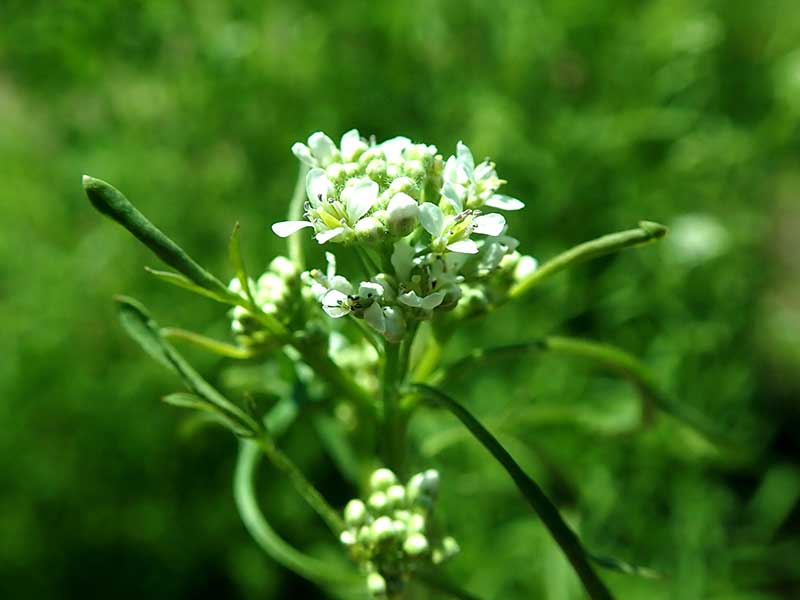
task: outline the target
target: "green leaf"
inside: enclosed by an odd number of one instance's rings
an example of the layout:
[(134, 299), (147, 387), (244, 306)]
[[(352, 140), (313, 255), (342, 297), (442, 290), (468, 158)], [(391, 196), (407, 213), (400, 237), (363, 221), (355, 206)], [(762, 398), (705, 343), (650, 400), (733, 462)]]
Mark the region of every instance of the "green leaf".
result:
[(418, 392), (432, 405), (446, 408), (463, 423), (474, 436), (505, 469), (517, 486), (520, 492), (541, 519), (572, 565), (592, 600), (609, 600), (613, 597), (608, 589), (589, 564), (589, 556), (576, 535), (567, 524), (536, 482), (524, 472), (509, 453), (491, 433), (461, 405), (438, 389), (422, 384), (413, 384), (409, 387)]
[(242, 360), (251, 358), (259, 353), (251, 349), (240, 347), (207, 337), (200, 334), (179, 328), (166, 327), (161, 329), (161, 335), (167, 339), (174, 339), (186, 341), (220, 356)]
[(219, 409), (221, 415), (234, 423), (237, 429), (252, 434), (260, 431), (260, 426), (238, 407), (228, 400), (200, 376), (194, 369), (161, 335), (158, 325), (149, 315), (143, 305), (130, 297), (116, 296), (121, 323), (128, 333), (152, 356), (160, 363), (178, 374), (190, 390)]
[(98, 211), (112, 219), (124, 227), (167, 264), (174, 268), (200, 287), (223, 296), (230, 294), (225, 285), (191, 258), (186, 252), (152, 223), (118, 190), (104, 181), (84, 175), (82, 180), (85, 191), (91, 203)]
[(230, 238), (228, 248), (229, 259), (232, 266), (249, 302), (254, 311), (258, 310), (257, 306), (250, 287), (250, 282), (242, 256), (239, 237), (240, 225), (237, 221)]
[(229, 296), (223, 296), (213, 291), (208, 290), (197, 285), (181, 274), (169, 271), (163, 271), (145, 267), (145, 270), (152, 275), (165, 282), (213, 300), (230, 305), (235, 305), (239, 304), (234, 299)]

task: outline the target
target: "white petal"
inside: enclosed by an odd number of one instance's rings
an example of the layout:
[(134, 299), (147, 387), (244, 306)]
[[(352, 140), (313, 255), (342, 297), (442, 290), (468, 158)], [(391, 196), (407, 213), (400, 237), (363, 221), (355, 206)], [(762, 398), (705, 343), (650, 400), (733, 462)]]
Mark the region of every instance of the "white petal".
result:
[(463, 199), (462, 197), (463, 187), (448, 181), (444, 183), (442, 190), (442, 194), (450, 203), (457, 212), (461, 212), (463, 209)]
[(458, 161), (462, 167), (463, 167), (470, 178), (473, 176), (474, 168), (474, 159), (470, 150), (463, 142), (459, 141), (457, 145), (457, 153)]
[(492, 236), (497, 236), (501, 234), (505, 228), (506, 222), (504, 217), (497, 213), (489, 213), (491, 214), (480, 215), (473, 220), (474, 232), (477, 233)]
[(446, 247), (449, 251), (465, 254), (478, 254), (478, 247), (475, 241), (468, 239), (466, 240), (458, 241), (450, 244)]
[(329, 290), (322, 299), (322, 306), (324, 311), (330, 316), (334, 318), (339, 318), (345, 316), (351, 312), (347, 295), (337, 290)]
[(516, 280), (524, 279), (538, 268), (538, 262), (533, 256), (524, 255), (519, 260), (514, 271), (514, 276)]
[(311, 167), (315, 167), (319, 166), (318, 161), (313, 157), (309, 148), (304, 144), (298, 142), (293, 145), (291, 149), (294, 155), (302, 162)]
[(408, 138), (400, 136), (384, 141), (378, 147), (384, 152), (387, 162), (400, 162), (402, 159), (402, 152), (407, 146), (411, 144), (411, 140)]
[(351, 283), (344, 277), (340, 275), (335, 275), (328, 281), (328, 285), (330, 289), (338, 291), (349, 295), (353, 293), (353, 287)]
[(377, 183), (365, 177), (353, 186), (344, 190), (342, 195), (345, 196), (345, 202), (347, 214), (350, 223), (354, 224), (372, 208), (376, 202), (378, 197), (379, 187)]
[(319, 244), (323, 244), (327, 242), (332, 240), (339, 235), (344, 232), (344, 227), (338, 227), (333, 229), (316, 234), (315, 238)]
[(486, 201), (485, 205), (494, 208), (505, 210), (519, 210), (525, 207), (524, 203), (517, 199), (506, 195), (498, 194), (494, 194)]
[(439, 236), (443, 233), (445, 218), (440, 208), (432, 203), (425, 202), (420, 207), (420, 222), (425, 230), (434, 237)]
[(475, 167), (474, 176), (476, 181), (479, 181), (491, 178), (493, 177), (496, 178), (496, 173), (495, 169), (493, 165), (490, 161), (484, 161)]
[(340, 146), (343, 157), (351, 157), (353, 153), (357, 148), (360, 142), (360, 136), (357, 129), (353, 129), (342, 135)]
[(398, 296), (398, 300), (403, 304), (408, 306), (417, 308), (422, 305), (422, 299), (413, 291), (405, 293)]
[(316, 168), (312, 168), (308, 173), (306, 177), (306, 188), (307, 196), (313, 205), (317, 205), (329, 197), (333, 191), (333, 187), (324, 169)]
[(364, 311), (364, 319), (372, 328), (381, 333), (384, 333), (386, 329), (386, 320), (383, 311), (378, 303), (374, 302), (371, 306)]
[(449, 181), (454, 183), (458, 182), (458, 165), (457, 160), (455, 156), (450, 156), (447, 160), (444, 167), (443, 173), (443, 177), (444, 181)]
[(271, 228), (274, 233), (280, 237), (287, 237), (306, 227), (313, 227), (312, 223), (305, 221), (285, 221), (273, 224)]
[(358, 294), (360, 298), (374, 299), (382, 297), (384, 292), (383, 286), (377, 283), (371, 282), (361, 282)]
[(308, 145), (315, 158), (323, 165), (326, 166), (335, 159), (337, 148), (331, 139), (322, 132), (315, 132), (308, 138)]
[(436, 292), (432, 293), (422, 299), (421, 307), (426, 310), (432, 310), (441, 304), (445, 297), (445, 292), (441, 291)]
[(336, 259), (334, 254), (330, 252), (325, 252), (326, 263), (327, 263), (326, 275), (329, 279), (334, 277), (336, 272)]
[(399, 279), (401, 280), (407, 280), (410, 274), (413, 264), (413, 260), (415, 252), (412, 246), (406, 240), (400, 240), (394, 244), (394, 249), (391, 258), (391, 262)]

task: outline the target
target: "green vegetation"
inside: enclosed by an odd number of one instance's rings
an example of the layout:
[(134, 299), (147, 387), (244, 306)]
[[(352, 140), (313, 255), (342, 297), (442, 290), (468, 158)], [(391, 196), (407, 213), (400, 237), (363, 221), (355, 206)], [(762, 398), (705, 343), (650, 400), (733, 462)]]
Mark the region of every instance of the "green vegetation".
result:
[[(6, 334), (0, 366), (0, 473), (0, 591), (8, 598), (256, 598), (315, 597), (321, 592), (265, 555), (239, 520), (237, 498), (254, 535), (278, 535), (307, 554), (283, 558), (306, 565), (344, 565), (342, 549), (278, 470), (245, 454), (233, 496), (238, 446), (227, 432), (159, 401), (179, 389), (179, 381), (131, 342), (116, 318), (115, 293), (142, 298), (158, 323), (231, 342), (226, 306), (168, 287), (141, 267), (163, 268), (146, 248), (90, 209), (79, 179), (86, 172), (112, 182), (191, 256), (223, 280), (236, 276), (228, 262), (228, 240), (237, 220), (243, 261), (258, 273), (286, 246), (268, 227), (286, 216), (298, 171), (289, 147), (319, 129), (336, 136), (354, 127), (379, 139), (405, 134), (452, 153), (459, 138), (500, 165), (508, 193), (527, 202), (524, 214), (507, 214), (523, 249), (543, 262), (582, 242), (623, 229), (650, 235), (644, 220), (667, 224), (671, 234), (657, 244), (610, 254), (558, 273), (454, 339), (443, 360), (460, 368), (435, 374), (439, 386), (485, 426), (540, 485), (599, 563), (616, 569), (597, 570), (616, 597), (627, 599), (774, 599), (794, 597), (800, 588), (800, 472), (798, 440), (800, 379), (800, 19), (793, 1), (515, 2), (289, 3), (41, 2), (7, 1), (0, 6), (1, 325)], [(434, 408), (422, 408), (409, 425), (413, 465), (441, 470), (444, 482), (437, 505), (462, 552), (446, 566), (451, 580), (482, 598), (581, 599), (581, 587), (570, 565), (501, 467), (457, 420)], [(349, 460), (330, 434), (330, 419), (306, 399), (285, 407), (281, 365), (213, 357), (172, 329), (163, 332), (208, 382), (242, 405), (245, 389), (282, 431), (296, 409), (304, 413), (282, 432), (281, 448), (338, 510), (358, 494), (358, 473), (342, 482)], [(260, 505), (274, 533), (241, 495), (256, 468)], [(310, 243), (309, 264), (323, 264), (321, 249)], [(606, 343), (626, 351), (609, 355)]]

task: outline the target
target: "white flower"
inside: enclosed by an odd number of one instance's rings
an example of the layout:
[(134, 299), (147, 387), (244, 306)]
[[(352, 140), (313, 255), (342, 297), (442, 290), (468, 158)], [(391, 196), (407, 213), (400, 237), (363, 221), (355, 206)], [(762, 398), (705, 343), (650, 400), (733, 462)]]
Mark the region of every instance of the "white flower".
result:
[(325, 170), (313, 167), (308, 173), (306, 179), (306, 188), (308, 200), (306, 204), (306, 220), (276, 222), (272, 227), (273, 232), (280, 237), (286, 237), (306, 227), (313, 227), (316, 233), (315, 238), (321, 244), (331, 241), (345, 241), (347, 234), (354, 235), (353, 231), (358, 222), (373, 208), (378, 200), (379, 188), (378, 184), (368, 178), (350, 178), (337, 199), (336, 191)]
[(419, 308), (426, 311), (430, 311), (440, 305), (444, 299), (445, 295), (445, 292), (441, 291), (434, 292), (423, 297), (420, 297), (414, 290), (398, 295), (398, 300), (405, 305), (414, 308)]
[(391, 199), (387, 207), (387, 222), (391, 232), (395, 235), (402, 236), (408, 235), (415, 228), (419, 213), (419, 207), (418, 202), (404, 192), (397, 192)]
[(355, 128), (342, 135), (339, 149), (327, 135), (322, 132), (315, 132), (308, 139), (307, 145), (297, 142), (292, 147), (292, 151), (298, 159), (310, 167), (317, 168), (326, 168), (340, 161), (350, 162), (356, 159), (360, 153), (367, 149), (367, 145), (360, 137), (359, 133)]
[(449, 157), (444, 168), (442, 194), (458, 213), (465, 208), (479, 208), (485, 206), (506, 210), (518, 210), (524, 207), (524, 203), (515, 198), (501, 194), (497, 194), (496, 190), (505, 182), (498, 177), (493, 163), (487, 160), (475, 166), (473, 156), (470, 149), (459, 140), (456, 155)]
[(435, 252), (442, 253), (445, 249), (455, 252), (467, 254), (476, 254), (478, 250), (477, 243), (469, 238), (474, 233), (492, 236), (500, 235), (505, 227), (505, 219), (502, 215), (495, 213), (483, 215), (469, 209), (461, 211), (457, 214), (446, 216), (438, 206), (425, 202), (420, 207), (420, 222), (425, 230), (432, 236), (432, 247)]
[(403, 159), (403, 151), (412, 144), (411, 139), (401, 136), (397, 136), (381, 143), (378, 147), (383, 153), (387, 162), (392, 163), (400, 163)]

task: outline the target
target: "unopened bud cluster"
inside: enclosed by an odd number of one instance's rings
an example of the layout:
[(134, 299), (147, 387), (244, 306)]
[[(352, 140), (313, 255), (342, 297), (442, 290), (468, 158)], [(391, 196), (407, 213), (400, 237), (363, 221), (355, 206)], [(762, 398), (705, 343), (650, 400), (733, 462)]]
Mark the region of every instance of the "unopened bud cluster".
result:
[[(294, 300), (298, 294), (300, 286), (298, 270), (292, 261), (282, 256), (277, 256), (270, 263), (266, 271), (255, 281), (251, 279), (248, 283), (250, 292), (255, 303), (264, 312), (273, 316), (283, 323), (288, 323), (297, 309), (297, 304)], [(236, 305), (231, 311), (231, 330), (243, 346), (256, 346), (269, 345), (272, 341), (252, 314), (245, 308)], [(246, 299), (247, 295), (238, 278), (234, 278), (228, 286), (230, 290)]]
[(400, 484), (394, 472), (383, 467), (372, 474), (369, 484), (370, 494), (366, 500), (355, 499), (346, 504), (344, 518), (347, 528), (341, 535), (341, 542), (348, 547), (351, 554), (367, 574), (367, 586), (372, 598), (390, 597), (401, 592), (417, 567), (427, 564), (439, 564), (458, 553), (459, 546), (453, 537), (438, 535), (431, 523), (431, 517), (439, 486), (439, 473), (432, 469), (416, 474), (404, 485)]
[(296, 143), (291, 150), (308, 168), (303, 219), (273, 224), (273, 231), (282, 238), (309, 227), (320, 244), (350, 247), (362, 266), (361, 278), (351, 279), (337, 272), (332, 252), (327, 253), (328, 265), (324, 272), (315, 268), (302, 275), (308, 292), (330, 317), (362, 319), (389, 342), (401, 342), (412, 324), (458, 308), (462, 299), (468, 300), (455, 316), (470, 315), (483, 311), (537, 265), (535, 259), (517, 253), (518, 241), (508, 235), (505, 216), (492, 210), (514, 211), (525, 207), (521, 201), (497, 192), (505, 182), (497, 176), (494, 163), (487, 159), (477, 165), (469, 148), (459, 141), (455, 154), (445, 160), (433, 145), (415, 143), (401, 136), (380, 143), (362, 138), (356, 129), (346, 132), (338, 145), (322, 132), (313, 133), (306, 144)]

